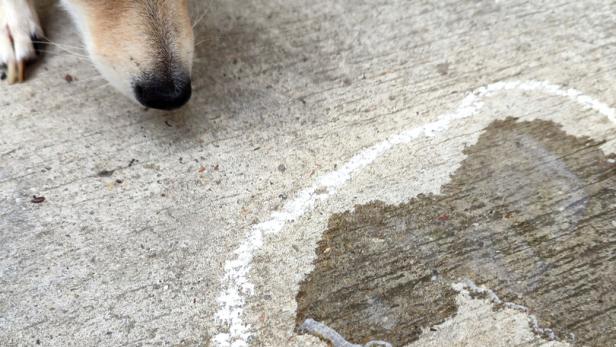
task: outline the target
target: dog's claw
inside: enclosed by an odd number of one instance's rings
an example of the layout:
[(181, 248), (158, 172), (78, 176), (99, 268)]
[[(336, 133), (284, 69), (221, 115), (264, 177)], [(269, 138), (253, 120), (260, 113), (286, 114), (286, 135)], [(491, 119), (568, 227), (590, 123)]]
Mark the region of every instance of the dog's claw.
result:
[(25, 79), (25, 65), (24, 61), (20, 61), (17, 65), (18, 71), (18, 82), (23, 82)]
[(25, 63), (22, 61), (18, 62), (9, 62), (7, 65), (8, 68), (7, 79), (8, 84), (22, 83), (25, 79)]
[(7, 82), (8, 84), (12, 84), (16, 83), (16, 64), (13, 62), (8, 62), (7, 65), (8, 70), (7, 73)]

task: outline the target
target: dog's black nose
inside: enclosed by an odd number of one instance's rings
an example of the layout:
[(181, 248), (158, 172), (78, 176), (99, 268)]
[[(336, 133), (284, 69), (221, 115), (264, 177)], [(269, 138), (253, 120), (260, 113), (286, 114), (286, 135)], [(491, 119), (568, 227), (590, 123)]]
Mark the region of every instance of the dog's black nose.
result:
[(140, 103), (147, 107), (156, 109), (169, 110), (177, 109), (187, 103), (191, 97), (192, 92), (191, 81), (190, 77), (162, 78), (149, 77), (137, 81), (134, 85), (135, 96)]

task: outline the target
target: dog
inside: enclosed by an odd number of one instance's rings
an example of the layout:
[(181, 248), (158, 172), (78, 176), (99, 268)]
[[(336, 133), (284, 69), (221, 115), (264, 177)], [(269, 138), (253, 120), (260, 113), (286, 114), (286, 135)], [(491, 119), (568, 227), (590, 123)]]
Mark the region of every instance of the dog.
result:
[[(121, 93), (149, 108), (168, 110), (176, 109), (187, 103), (192, 93), (191, 78), (194, 50), (195, 50), (193, 29), (189, 12), (188, 0), (60, 0), (63, 7), (67, 10), (80, 33), (89, 57), (103, 76)], [(25, 63), (36, 58), (34, 43), (44, 37), (38, 16), (32, 0), (0, 0), (0, 64), (7, 65), (7, 80), (9, 84), (25, 81)]]

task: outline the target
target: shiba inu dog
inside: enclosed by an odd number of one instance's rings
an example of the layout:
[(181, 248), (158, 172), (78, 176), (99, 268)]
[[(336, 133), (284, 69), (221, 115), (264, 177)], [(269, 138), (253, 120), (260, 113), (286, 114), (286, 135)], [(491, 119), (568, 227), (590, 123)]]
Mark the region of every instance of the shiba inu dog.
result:
[[(62, 6), (69, 12), (82, 36), (85, 47), (93, 63), (104, 77), (119, 91), (147, 107), (168, 110), (177, 108), (185, 104), (191, 97), (191, 76), (194, 48), (193, 30), (187, 0), (61, 0)], [(32, 0), (0, 0), (0, 64), (6, 64), (8, 68), (8, 84), (24, 81), (24, 67), (26, 62), (35, 58), (36, 54), (33, 43), (44, 35)]]

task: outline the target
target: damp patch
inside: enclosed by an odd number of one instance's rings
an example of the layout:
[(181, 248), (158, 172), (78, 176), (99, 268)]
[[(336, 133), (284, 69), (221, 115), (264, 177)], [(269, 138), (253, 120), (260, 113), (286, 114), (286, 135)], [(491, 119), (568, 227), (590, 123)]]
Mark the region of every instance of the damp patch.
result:
[(364, 345), (372, 341), (386, 341), (397, 347), (416, 341), (424, 329), (437, 325), (456, 313), (456, 292), (451, 285), (465, 278), (490, 290), (499, 300), (526, 308), (536, 321), (528, 323), (546, 338), (593, 346), (609, 345), (616, 337), (616, 293), (613, 289), (616, 277), (616, 155), (604, 155), (599, 147), (603, 142), (567, 135), (556, 123), (545, 121), (518, 122), (514, 117), (490, 123), (476, 144), (465, 149), (466, 158), (439, 195), (420, 195), (405, 204), (389, 205), (378, 202), (356, 206), (354, 210), (332, 216), (316, 251), (315, 268), (300, 285), (296, 322), (298, 328), (308, 319), (320, 322), (354, 344)]

